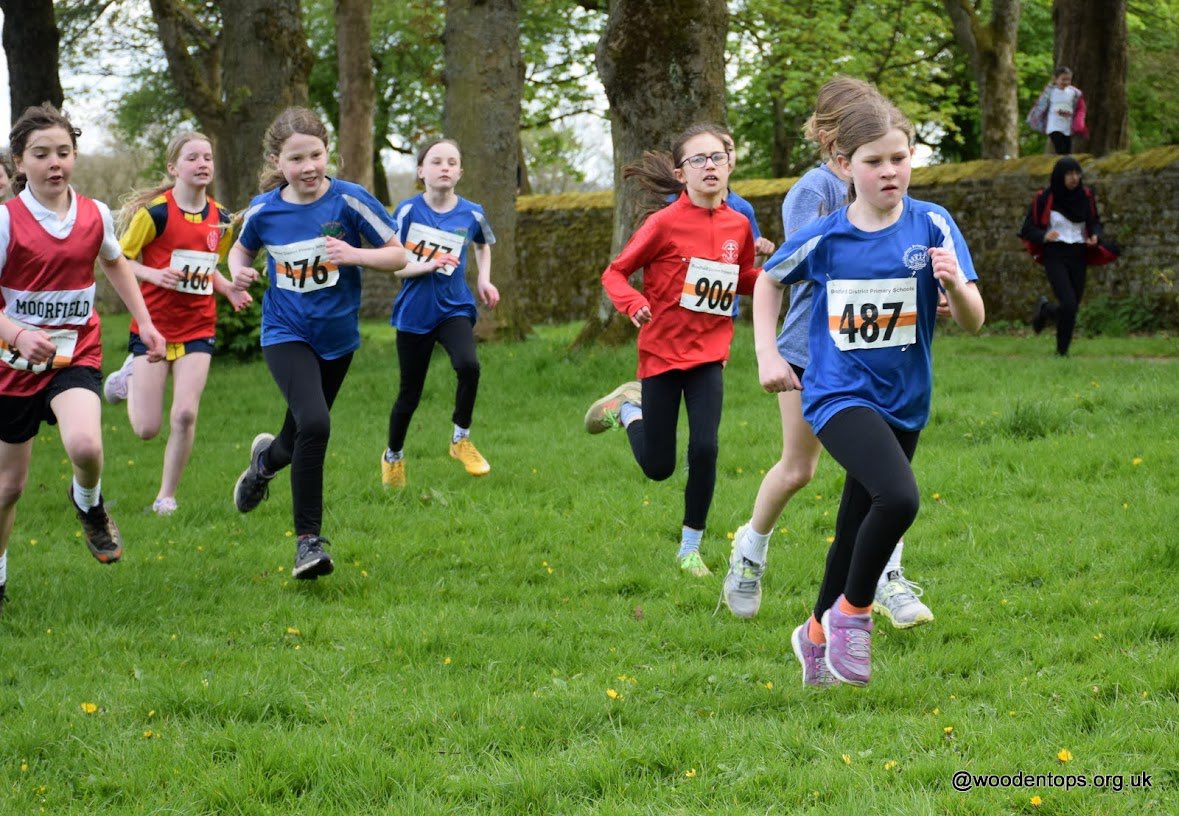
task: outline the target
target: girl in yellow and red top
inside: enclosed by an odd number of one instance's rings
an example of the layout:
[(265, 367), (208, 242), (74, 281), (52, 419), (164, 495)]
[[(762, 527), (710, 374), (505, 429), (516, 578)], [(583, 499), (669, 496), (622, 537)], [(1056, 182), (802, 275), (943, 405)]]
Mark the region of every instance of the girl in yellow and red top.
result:
[(142, 295), (156, 325), (168, 342), (165, 360), (150, 362), (136, 320), (131, 323), (128, 355), (121, 368), (107, 377), (103, 392), (110, 403), (126, 400), (132, 430), (143, 440), (155, 438), (161, 429), (164, 391), (169, 372), (173, 375), (173, 396), (170, 414), (170, 434), (165, 450), (162, 479), (152, 510), (159, 515), (169, 515), (178, 507), (174, 496), (193, 446), (199, 402), (205, 386), (215, 342), (216, 306), (214, 292), (225, 297), (238, 312), (253, 302), (248, 292), (237, 289), (217, 271), (217, 263), (225, 259), (231, 242), (230, 215), (206, 194), (214, 174), (213, 150), (208, 138), (187, 130), (172, 139), (165, 154), (169, 180), (162, 186), (132, 194), (119, 215), (126, 227), (121, 238), (122, 249), (141, 281)]
[(164, 339), (154, 328), (130, 267), (119, 249), (109, 208), (76, 193), (69, 183), (75, 165), (78, 130), (51, 104), (28, 108), (11, 129), (10, 143), (17, 171), (14, 183), (19, 195), (0, 206), (0, 604), (6, 584), (6, 549), (14, 524), (15, 508), (26, 483), (34, 439), (43, 421), (59, 424), (62, 443), (74, 469), (68, 496), (82, 524), (90, 551), (102, 564), (117, 561), (122, 553), (122, 541), (117, 526), (106, 512), (101, 491), (103, 456), (101, 432), (101, 338), (99, 318), (94, 308), (96, 259), (139, 325), (150, 354), (158, 360), (164, 353)]
[[(722, 375), (733, 333), (732, 305), (735, 294), (751, 294), (758, 270), (754, 268), (754, 239), (748, 220), (725, 204), (731, 165), (724, 129), (703, 123), (689, 128), (674, 142), (671, 155), (647, 152), (641, 161), (624, 168), (624, 177), (634, 177), (650, 197), (645, 219), (625, 247), (602, 274), (602, 283), (613, 304), (638, 327), (638, 382), (625, 383), (591, 405), (584, 420), (589, 433), (599, 433), (613, 427), (625, 426), (634, 456), (649, 479), (667, 480), (676, 469), (676, 433), (681, 399), (686, 405), (689, 425), (688, 470), (681, 544), (677, 559), (682, 570), (698, 578), (710, 574), (698, 551), (715, 487), (718, 431), (723, 397)], [(628, 278), (641, 267), (644, 271), (642, 293), (629, 286)], [(669, 205), (665, 199), (670, 193), (679, 196)]]

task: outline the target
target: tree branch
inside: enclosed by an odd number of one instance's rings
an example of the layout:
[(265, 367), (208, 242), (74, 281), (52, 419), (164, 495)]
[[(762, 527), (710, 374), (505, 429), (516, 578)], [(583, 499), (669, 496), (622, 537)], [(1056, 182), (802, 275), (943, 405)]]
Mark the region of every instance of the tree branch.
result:
[[(217, 40), (193, 15), (176, 0), (149, 0), (157, 24), (160, 40), (166, 55), (173, 81), (185, 102), (202, 123), (213, 123), (222, 121), (225, 115), (225, 108), (216, 89), (216, 81), (208, 71), (214, 70), (209, 67), (216, 64), (217, 59), (198, 59), (198, 55), (216, 57)], [(197, 56), (190, 52), (185, 35), (197, 40)]]

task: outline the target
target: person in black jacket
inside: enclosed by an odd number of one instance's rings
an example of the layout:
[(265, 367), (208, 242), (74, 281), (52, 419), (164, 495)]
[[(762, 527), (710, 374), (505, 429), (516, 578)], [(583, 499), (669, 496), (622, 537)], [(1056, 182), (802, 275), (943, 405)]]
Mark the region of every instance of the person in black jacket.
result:
[(1034, 198), (1019, 235), (1030, 243), (1042, 245), (1042, 259), (1047, 277), (1058, 302), (1054, 305), (1041, 295), (1037, 303), (1032, 322), (1034, 331), (1039, 334), (1050, 319), (1056, 322), (1057, 354), (1064, 356), (1068, 353), (1086, 280), (1086, 247), (1096, 246), (1103, 232), (1092, 190), (1082, 184), (1082, 168), (1078, 161), (1068, 155), (1058, 160), (1053, 169), (1049, 186)]

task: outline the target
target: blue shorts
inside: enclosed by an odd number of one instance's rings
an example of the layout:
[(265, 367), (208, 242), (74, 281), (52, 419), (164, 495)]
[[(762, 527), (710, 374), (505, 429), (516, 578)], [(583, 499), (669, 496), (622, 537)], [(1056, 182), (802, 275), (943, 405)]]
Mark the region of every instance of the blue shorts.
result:
[[(189, 353), (203, 353), (213, 355), (215, 347), (215, 337), (200, 338), (177, 343), (167, 343), (165, 360), (171, 362)], [(145, 356), (149, 351), (137, 333), (131, 333), (128, 344), (128, 351), (136, 356)]]
[(57, 420), (50, 405), (51, 400), (64, 391), (75, 388), (80, 388), (91, 391), (101, 398), (102, 376), (98, 369), (86, 366), (71, 366), (59, 370), (54, 373), (47, 387), (30, 396), (0, 396), (0, 441), (10, 444), (21, 444), (36, 436), (43, 421), (55, 426)]

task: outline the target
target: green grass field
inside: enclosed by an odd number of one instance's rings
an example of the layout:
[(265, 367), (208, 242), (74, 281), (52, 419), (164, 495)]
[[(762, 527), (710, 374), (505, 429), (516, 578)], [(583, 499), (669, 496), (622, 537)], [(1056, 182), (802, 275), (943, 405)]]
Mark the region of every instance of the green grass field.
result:
[[(659, 484), (644, 481), (620, 432), (592, 438), (580, 426), (586, 404), (634, 372), (634, 348), (567, 354), (576, 326), (542, 328), (526, 343), (480, 347), (484, 374), (473, 437), (492, 464), (491, 476), (475, 481), (447, 456), (454, 374), (439, 352), (407, 444), (409, 488), (396, 496), (382, 492), (378, 464), (397, 375), (392, 329), (372, 322), (334, 413), (325, 487), (325, 527), (338, 570), (315, 583), (293, 582), (289, 480), (276, 478), (268, 502), (246, 517), (233, 510), (230, 493), (255, 432), (279, 428), (283, 404), (264, 366), (215, 362), (177, 515), (163, 520), (147, 512), (158, 484), (164, 442), (135, 439), (121, 407), (104, 410), (105, 494), (127, 542), (123, 562), (107, 568), (90, 559), (65, 496), (69, 472), (55, 429), (42, 429), (9, 553), (9, 605), (0, 621), (0, 814), (1126, 814), (1179, 812), (1179, 544), (1178, 343), (1174, 338), (1078, 339), (1071, 359), (1055, 359), (1050, 336), (945, 337), (937, 341), (933, 416), (915, 460), (924, 506), (906, 538), (907, 575), (923, 585), (937, 621), (902, 634), (878, 623), (870, 688), (803, 689), (788, 637), (812, 605), (843, 480), (827, 456), (772, 538), (762, 613), (751, 622), (713, 614), (733, 532), (747, 517), (762, 474), (780, 452), (776, 402), (758, 389), (748, 324), (740, 324), (728, 373), (717, 492), (702, 553), (717, 574), (700, 582), (680, 576), (673, 561), (682, 509), (683, 474)], [(1029, 786), (953, 789), (955, 771), (1046, 776)], [(126, 321), (106, 321), (108, 370), (122, 360)], [(1093, 786), (1097, 774), (1121, 775), (1122, 790)], [(1089, 787), (1065, 790), (1069, 775)]]

